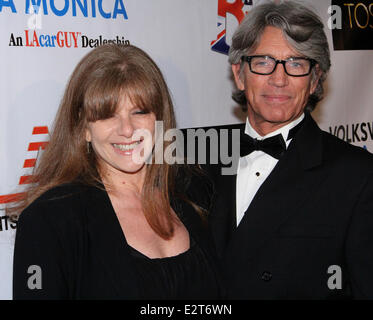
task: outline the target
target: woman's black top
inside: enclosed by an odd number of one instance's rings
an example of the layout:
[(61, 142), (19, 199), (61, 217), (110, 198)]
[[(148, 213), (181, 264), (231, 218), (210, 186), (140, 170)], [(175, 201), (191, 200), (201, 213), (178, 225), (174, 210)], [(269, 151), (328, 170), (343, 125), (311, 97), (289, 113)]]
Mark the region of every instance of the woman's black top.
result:
[(214, 271), (206, 258), (204, 253), (195, 241), (190, 236), (190, 248), (186, 251), (178, 255), (170, 257), (152, 259), (146, 256), (132, 247), (130, 247), (131, 256), (134, 258), (141, 297), (144, 299), (219, 299), (219, 290)]
[[(76, 183), (63, 185), (49, 190), (25, 209), (18, 220), (14, 255), (13, 289), (14, 299), (84, 299), (93, 300), (184, 299), (210, 299), (219, 298), (222, 294), (217, 259), (210, 234), (193, 207), (184, 201), (174, 200), (175, 212), (180, 213), (180, 218), (189, 233), (191, 241), (189, 250), (176, 256), (162, 259), (150, 259), (131, 249), (126, 240), (108, 195), (105, 190)], [(29, 285), (36, 276), (28, 271), (31, 265), (39, 266), (42, 272), (40, 289)]]

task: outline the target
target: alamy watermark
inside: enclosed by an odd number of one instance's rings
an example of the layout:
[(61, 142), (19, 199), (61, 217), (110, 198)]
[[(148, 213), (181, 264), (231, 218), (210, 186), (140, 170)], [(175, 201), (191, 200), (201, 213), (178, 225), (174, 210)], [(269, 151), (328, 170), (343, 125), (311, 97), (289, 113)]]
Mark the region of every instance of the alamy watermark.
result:
[(27, 25), (28, 29), (32, 30), (39, 29), (39, 30), (42, 29), (42, 16), (40, 8), (40, 6), (36, 5), (32, 5), (27, 8), (27, 14), (29, 14), (30, 15), (28, 19), (27, 20)]
[[(348, 19), (350, 30), (356, 27), (360, 29), (373, 28), (373, 2), (369, 4), (370, 5), (360, 2), (356, 3), (344, 3), (344, 5), (347, 9), (348, 13)], [(328, 13), (330, 16), (327, 23), (329, 29), (342, 29), (342, 13), (343, 11), (341, 6), (337, 5), (332, 5), (328, 7)]]
[[(138, 164), (146, 163), (165, 164), (219, 164), (223, 165), (221, 170), (222, 175), (235, 175), (240, 153), (240, 129), (220, 129), (210, 128), (207, 130), (201, 128), (197, 129), (186, 129), (184, 130), (172, 128), (164, 132), (163, 121), (156, 121), (154, 139), (151, 132), (146, 129), (139, 129), (135, 131), (131, 138), (133, 142), (142, 141), (142, 148), (133, 148), (132, 155), (132, 160)], [(169, 142), (166, 148), (164, 148), (164, 141)]]
[(338, 290), (342, 289), (342, 270), (340, 266), (336, 265), (332, 265), (328, 267), (327, 273), (332, 275), (328, 278), (327, 285), (330, 290)]
[(42, 289), (42, 270), (40, 266), (36, 265), (30, 265), (27, 271), (28, 274), (32, 274), (30, 275), (27, 281), (27, 285), (30, 290), (33, 290), (38, 289), (38, 290)]

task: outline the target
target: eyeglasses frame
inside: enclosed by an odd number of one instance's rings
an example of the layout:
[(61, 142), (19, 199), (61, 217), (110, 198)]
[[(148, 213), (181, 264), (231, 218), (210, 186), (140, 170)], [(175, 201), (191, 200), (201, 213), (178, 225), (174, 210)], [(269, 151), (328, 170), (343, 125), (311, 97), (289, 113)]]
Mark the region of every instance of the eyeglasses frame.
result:
[[(310, 74), (313, 68), (317, 63), (317, 61), (313, 59), (306, 57), (291, 57), (287, 59), (283, 60), (278, 60), (268, 55), (254, 55), (250, 56), (242, 56), (241, 59), (243, 62), (247, 62), (252, 73), (260, 75), (269, 75), (273, 73), (276, 69), (278, 64), (282, 64), (285, 72), (288, 75), (294, 77), (302, 77), (306, 76)], [(300, 59), (304, 59), (310, 61), (310, 68), (308, 73), (300, 75), (296, 75), (290, 74), (287, 71), (285, 64), (287, 62), (291, 60), (289, 59), (295, 59), (293, 60)], [(275, 65), (273, 69), (270, 73), (261, 73), (253, 71), (251, 65), (251, 60), (256, 57), (261, 57), (265, 58), (266, 57), (271, 59), (275, 61)]]

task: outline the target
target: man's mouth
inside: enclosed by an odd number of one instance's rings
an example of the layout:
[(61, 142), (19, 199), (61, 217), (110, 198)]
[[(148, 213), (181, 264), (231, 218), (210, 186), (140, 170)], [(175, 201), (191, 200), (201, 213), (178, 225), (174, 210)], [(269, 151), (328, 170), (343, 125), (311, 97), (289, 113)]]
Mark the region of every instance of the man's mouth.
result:
[(270, 101), (275, 102), (284, 102), (290, 100), (291, 97), (287, 95), (263, 95), (264, 98)]

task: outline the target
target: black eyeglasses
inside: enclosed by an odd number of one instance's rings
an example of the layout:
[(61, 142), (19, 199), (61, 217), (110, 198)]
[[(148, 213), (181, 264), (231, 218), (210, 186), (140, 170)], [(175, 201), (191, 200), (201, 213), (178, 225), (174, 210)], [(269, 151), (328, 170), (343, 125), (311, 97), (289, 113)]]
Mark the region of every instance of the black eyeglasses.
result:
[(312, 59), (305, 57), (291, 57), (285, 60), (277, 60), (271, 56), (261, 55), (255, 55), (253, 56), (242, 56), (240, 60), (248, 62), (251, 72), (256, 74), (263, 75), (268, 75), (272, 74), (275, 70), (278, 64), (282, 64), (287, 75), (295, 77), (300, 77), (304, 76), (309, 75), (312, 69), (317, 63), (314, 59)]

